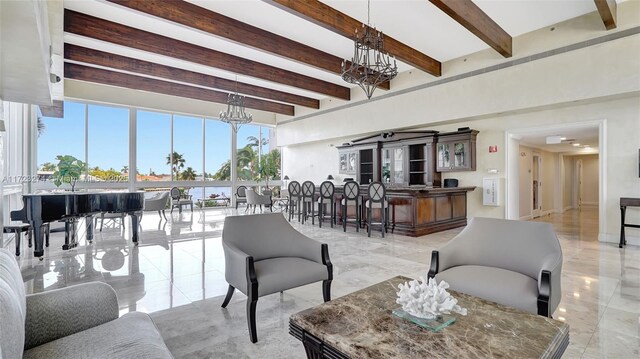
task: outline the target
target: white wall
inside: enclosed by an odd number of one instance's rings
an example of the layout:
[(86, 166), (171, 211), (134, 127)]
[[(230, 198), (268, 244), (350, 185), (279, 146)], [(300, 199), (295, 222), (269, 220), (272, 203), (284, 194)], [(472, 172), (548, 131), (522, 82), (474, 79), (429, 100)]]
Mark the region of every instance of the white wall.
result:
[[(442, 131), (450, 131), (462, 126), (469, 126), (480, 131), (477, 138), (477, 172), (446, 173), (445, 178), (459, 178), (461, 185), (482, 187), (482, 178), (488, 176), (487, 169), (498, 168), (500, 176), (504, 177), (506, 160), (505, 145), (505, 131), (515, 131), (535, 127), (584, 122), (606, 119), (606, 133), (604, 139), (606, 150), (606, 172), (607, 182), (603, 193), (605, 197), (606, 227), (601, 229), (602, 240), (615, 241), (619, 233), (619, 197), (640, 197), (640, 178), (638, 178), (638, 150), (640, 146), (640, 97), (636, 95), (632, 97), (610, 100), (589, 104), (580, 104), (519, 114), (512, 114), (447, 125), (422, 127)], [(328, 144), (345, 142), (344, 138), (302, 145), (287, 146), (284, 159), (284, 174), (297, 173), (309, 179), (321, 179), (327, 175), (327, 169), (337, 171), (338, 154), (336, 149)], [(504, 200), (499, 207), (482, 206), (481, 190), (477, 190), (469, 194), (468, 205), (469, 217), (478, 216), (504, 218), (505, 214)], [(628, 211), (628, 221), (640, 223), (640, 211)], [(627, 232), (629, 238), (636, 236), (640, 245), (640, 231), (631, 229)], [(498, 153), (488, 153), (488, 145), (498, 145)], [(505, 187), (501, 186), (501, 198), (505, 198)], [(301, 163), (304, 170), (296, 169)], [(361, 123), (366, 123), (364, 118)]]
[(533, 159), (532, 152), (532, 148), (526, 146), (520, 145), (519, 150), (520, 155), (518, 163), (519, 173), (519, 218), (525, 219), (530, 218), (532, 211), (532, 163)]

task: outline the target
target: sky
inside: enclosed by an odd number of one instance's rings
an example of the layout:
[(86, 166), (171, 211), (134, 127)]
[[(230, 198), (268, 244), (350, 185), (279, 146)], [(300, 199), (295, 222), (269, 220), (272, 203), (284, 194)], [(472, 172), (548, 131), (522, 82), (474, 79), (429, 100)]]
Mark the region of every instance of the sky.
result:
[[(88, 162), (90, 167), (98, 166), (102, 169), (112, 168), (119, 171), (129, 163), (129, 110), (125, 108), (88, 104), (87, 108), (88, 114)], [(38, 138), (38, 167), (47, 162), (57, 163), (56, 155), (71, 155), (84, 161), (85, 155), (85, 104), (64, 101), (64, 119), (43, 117), (44, 131)], [(137, 119), (137, 167), (141, 174), (148, 174), (151, 169), (157, 174), (170, 174), (170, 168), (166, 163), (166, 158), (171, 151), (171, 118), (170, 114), (138, 110)], [(203, 170), (203, 155), (202, 151), (203, 135), (202, 118), (174, 115), (173, 137), (174, 151), (182, 155), (186, 161), (185, 168), (191, 167), (200, 175)], [(205, 119), (205, 170), (209, 173), (214, 173), (230, 158), (231, 150), (230, 126), (218, 120)], [(245, 147), (249, 136), (259, 137), (261, 126), (243, 125), (238, 132), (238, 148)], [(268, 130), (263, 128), (263, 136), (268, 138)]]

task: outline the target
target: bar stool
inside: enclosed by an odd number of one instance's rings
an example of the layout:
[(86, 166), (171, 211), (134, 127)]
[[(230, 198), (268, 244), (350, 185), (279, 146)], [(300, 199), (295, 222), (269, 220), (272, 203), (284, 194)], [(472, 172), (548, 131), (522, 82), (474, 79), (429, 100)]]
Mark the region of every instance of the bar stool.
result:
[(305, 181), (302, 185), (302, 193), (304, 208), (303, 210), (304, 214), (302, 222), (304, 224), (308, 217), (308, 212), (311, 211), (312, 225), (314, 224), (315, 210), (314, 202), (315, 194), (315, 184), (310, 181)]
[(323, 181), (320, 186), (320, 195), (318, 199), (318, 208), (319, 226), (321, 229), (323, 221), (325, 218), (325, 202), (328, 202), (330, 209), (330, 222), (331, 228), (333, 228), (335, 219), (335, 200), (334, 196), (335, 192), (335, 188), (334, 184), (330, 181)]
[(360, 189), (358, 183), (354, 181), (347, 181), (344, 186), (344, 192), (343, 197), (341, 202), (342, 208), (342, 217), (343, 231), (346, 232), (346, 225), (348, 220), (347, 211), (349, 201), (355, 201), (356, 209), (356, 216), (355, 220), (356, 224), (356, 230), (358, 233), (361, 224), (360, 203)]
[(298, 220), (300, 223), (301, 213), (301, 203), (302, 197), (301, 186), (299, 182), (295, 181), (291, 181), (288, 186), (289, 197), (290, 196), (288, 205), (289, 207), (289, 221), (291, 221), (294, 215), (294, 208), (298, 209)]
[[(388, 214), (387, 212), (389, 207), (386, 198), (386, 190), (384, 185), (382, 182), (376, 181), (377, 182), (370, 183), (368, 187), (368, 200), (364, 203), (367, 210), (367, 216), (366, 220), (368, 235), (369, 238), (371, 235), (371, 229), (373, 225), (380, 225), (382, 235), (383, 239), (386, 231)], [(373, 209), (381, 209), (381, 221), (378, 223), (373, 223)]]

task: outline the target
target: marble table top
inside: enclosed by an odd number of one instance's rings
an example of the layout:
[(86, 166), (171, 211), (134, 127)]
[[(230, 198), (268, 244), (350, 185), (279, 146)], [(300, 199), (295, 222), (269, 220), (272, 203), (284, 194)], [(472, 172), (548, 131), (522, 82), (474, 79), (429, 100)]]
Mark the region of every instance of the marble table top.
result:
[(456, 315), (456, 322), (439, 332), (434, 333), (394, 316), (391, 311), (401, 306), (395, 303), (398, 284), (412, 279), (398, 276), (361, 290), (292, 315), (289, 321), (350, 358), (537, 358), (555, 358), (560, 356), (568, 343), (569, 326), (563, 322), (529, 313), (451, 290), (449, 291), (468, 312), (467, 316)]

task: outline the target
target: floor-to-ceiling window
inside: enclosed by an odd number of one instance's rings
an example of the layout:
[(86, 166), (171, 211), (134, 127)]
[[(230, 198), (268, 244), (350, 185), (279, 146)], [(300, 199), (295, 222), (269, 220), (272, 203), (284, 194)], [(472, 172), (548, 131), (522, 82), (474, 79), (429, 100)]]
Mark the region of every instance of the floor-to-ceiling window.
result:
[(136, 155), (137, 173), (136, 178), (138, 182), (159, 181), (172, 181), (170, 161), (166, 158), (171, 154), (171, 114), (138, 110), (136, 114), (137, 131), (136, 129), (137, 139), (136, 137), (137, 148)]
[(93, 181), (128, 182), (129, 162), (129, 110), (126, 108), (110, 106), (104, 106), (89, 104), (88, 108), (87, 145), (87, 161), (89, 180)]
[[(223, 205), (227, 203), (224, 199), (233, 197), (232, 167), (237, 169), (235, 181), (246, 185), (259, 186), (270, 180), (270, 187), (276, 185), (280, 177), (280, 156), (275, 143), (275, 129), (253, 124), (243, 125), (236, 134), (231, 126), (216, 119), (144, 110), (131, 109), (127, 107), (65, 101), (64, 118), (42, 118), (39, 127), (37, 166), (38, 173), (51, 176), (57, 169), (58, 156), (72, 156), (87, 164), (77, 185), (77, 189), (94, 188), (139, 188), (147, 190), (157, 189), (162, 190), (175, 186), (192, 195), (194, 202), (200, 200), (198, 205), (210, 207)], [(52, 180), (36, 188), (55, 188)], [(231, 145), (234, 135), (238, 145), (234, 154)], [(131, 138), (129, 131), (131, 125), (135, 125), (135, 135)], [(136, 153), (133, 159), (130, 154), (134, 148)], [(135, 171), (135, 176), (130, 176), (131, 171)]]
[(64, 106), (64, 118), (55, 118), (43, 117), (38, 120), (38, 127), (37, 131), (38, 135), (37, 158), (37, 173), (44, 177), (50, 176), (57, 170), (58, 156), (72, 156), (81, 161), (85, 162), (85, 118), (86, 104), (65, 101)]

